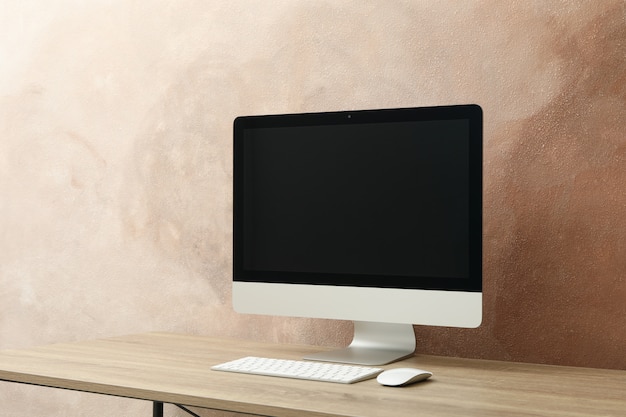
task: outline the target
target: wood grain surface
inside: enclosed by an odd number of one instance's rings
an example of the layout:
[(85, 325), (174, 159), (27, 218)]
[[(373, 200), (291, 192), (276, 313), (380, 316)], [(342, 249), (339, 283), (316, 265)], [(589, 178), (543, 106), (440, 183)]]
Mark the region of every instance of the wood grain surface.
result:
[(23, 350), (7, 350), (0, 352), (0, 380), (31, 384), (214, 409), (272, 416), (461, 416), (564, 416), (623, 416), (626, 411), (626, 371), (552, 366), (494, 361), (473, 360), (420, 355), (385, 367), (412, 366), (429, 369), (435, 376), (428, 381), (401, 388), (382, 387), (374, 380), (348, 385), (218, 372), (209, 369), (212, 365), (248, 355), (300, 359), (304, 354), (320, 350), (312, 346), (267, 344), (244, 340), (203, 337), (163, 333), (149, 333), (67, 344), (59, 344)]

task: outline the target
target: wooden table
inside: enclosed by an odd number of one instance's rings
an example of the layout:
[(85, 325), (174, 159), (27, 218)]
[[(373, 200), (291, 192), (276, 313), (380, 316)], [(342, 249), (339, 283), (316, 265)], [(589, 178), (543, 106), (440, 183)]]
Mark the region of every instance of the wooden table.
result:
[(494, 361), (472, 360), (419, 355), (384, 367), (414, 366), (432, 371), (435, 375), (430, 380), (402, 388), (382, 387), (374, 380), (347, 385), (210, 371), (212, 365), (248, 355), (300, 359), (305, 354), (321, 350), (311, 346), (267, 344), (250, 341), (191, 336), (166, 333), (150, 333), (19, 350), (0, 351), (0, 380), (154, 401), (155, 416), (162, 412), (162, 405), (166, 403), (270, 416), (411, 416), (477, 416), (482, 417), (549, 416), (626, 416), (626, 371), (537, 365)]

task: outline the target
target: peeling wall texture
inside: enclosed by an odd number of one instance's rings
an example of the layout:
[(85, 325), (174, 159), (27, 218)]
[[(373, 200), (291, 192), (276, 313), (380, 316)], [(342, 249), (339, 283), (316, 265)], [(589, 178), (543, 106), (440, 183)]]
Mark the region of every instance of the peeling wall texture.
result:
[[(230, 300), (231, 258), (232, 120), (236, 115), (473, 103), (482, 105), (485, 116), (484, 255), (485, 311), (483, 325), (477, 329), (416, 328), (419, 353), (543, 363), (626, 369), (626, 130), (626, 3), (622, 0), (557, 1), (311, 0), (243, 1), (156, 0), (148, 2), (113, 0), (77, 1), (5, 0), (0, 13), (0, 348), (16, 348), (155, 330), (336, 346), (348, 342), (349, 323), (306, 319), (246, 316), (233, 313)], [(149, 414), (149, 403), (0, 383), (2, 416), (119, 416)]]

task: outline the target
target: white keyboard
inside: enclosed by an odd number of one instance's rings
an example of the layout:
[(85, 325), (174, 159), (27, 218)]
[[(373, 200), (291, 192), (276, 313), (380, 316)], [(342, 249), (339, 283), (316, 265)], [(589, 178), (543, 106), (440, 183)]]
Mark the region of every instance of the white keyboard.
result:
[(245, 357), (236, 360), (213, 366), (211, 369), (221, 371), (290, 378), (349, 384), (373, 378), (384, 370), (381, 368), (366, 367), (355, 365), (335, 364), (319, 362), (277, 359), (254, 357)]

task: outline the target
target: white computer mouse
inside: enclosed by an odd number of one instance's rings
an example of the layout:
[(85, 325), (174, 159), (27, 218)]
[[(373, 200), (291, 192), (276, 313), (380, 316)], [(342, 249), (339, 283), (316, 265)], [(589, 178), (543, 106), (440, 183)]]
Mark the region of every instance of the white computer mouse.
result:
[(378, 375), (377, 380), (381, 385), (397, 387), (407, 385), (430, 378), (433, 374), (431, 372), (415, 368), (393, 368), (385, 371)]

